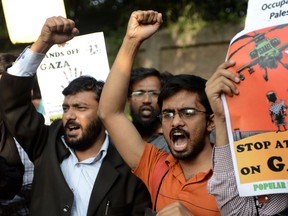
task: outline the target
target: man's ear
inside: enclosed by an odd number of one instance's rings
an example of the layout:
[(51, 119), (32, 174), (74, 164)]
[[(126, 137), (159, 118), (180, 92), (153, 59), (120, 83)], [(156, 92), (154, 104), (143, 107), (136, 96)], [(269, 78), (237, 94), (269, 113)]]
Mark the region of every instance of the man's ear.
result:
[(215, 129), (214, 114), (211, 114), (208, 119), (207, 122), (207, 131), (210, 132), (214, 130)]

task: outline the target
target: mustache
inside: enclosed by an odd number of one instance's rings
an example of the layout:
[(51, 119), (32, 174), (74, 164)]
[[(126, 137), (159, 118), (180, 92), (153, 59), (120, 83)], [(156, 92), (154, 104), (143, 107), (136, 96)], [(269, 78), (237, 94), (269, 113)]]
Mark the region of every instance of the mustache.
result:
[(183, 129), (179, 128), (172, 128), (169, 134), (170, 139), (174, 137), (172, 136), (176, 133), (180, 133), (184, 135), (185, 137), (190, 138), (190, 133)]
[(147, 110), (152, 111), (154, 111), (154, 108), (152, 106), (148, 105), (143, 105), (139, 107), (139, 111)]
[(73, 120), (68, 120), (64, 126), (65, 129), (67, 129), (71, 127), (80, 127), (82, 126)]

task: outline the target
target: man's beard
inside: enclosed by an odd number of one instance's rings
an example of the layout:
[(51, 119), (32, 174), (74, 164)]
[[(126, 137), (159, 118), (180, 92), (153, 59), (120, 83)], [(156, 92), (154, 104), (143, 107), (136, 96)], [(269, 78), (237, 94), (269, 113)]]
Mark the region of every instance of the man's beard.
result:
[[(172, 151), (170, 145), (168, 145), (169, 149), (170, 149), (171, 153), (176, 159), (186, 161), (190, 161), (190, 160), (195, 158), (201, 153), (205, 146), (205, 136), (203, 135), (198, 135), (198, 137), (194, 137), (193, 141), (192, 141), (194, 144), (192, 150), (191, 147), (188, 151), (182, 152), (176, 152)], [(184, 131), (181, 133), (186, 134), (187, 139), (190, 139), (190, 134), (184, 130), (179, 128), (176, 130), (180, 130)], [(175, 130), (177, 129), (173, 129), (171, 130)]]
[[(97, 118), (95, 118), (87, 127), (83, 132), (83, 136), (78, 139), (73, 141), (69, 141), (69, 139), (66, 134), (66, 130), (64, 128), (64, 138), (67, 145), (71, 148), (75, 150), (82, 151), (89, 149), (96, 141), (98, 138), (103, 128), (102, 122)], [(73, 123), (73, 121), (71, 122), (71, 121), (66, 123), (66, 125), (69, 123)]]
[(168, 144), (169, 150), (170, 148), (171, 153), (176, 159), (185, 161), (185, 160), (189, 161), (194, 158), (195, 158), (201, 153), (204, 148), (204, 142), (201, 142), (199, 143), (195, 146), (194, 147), (192, 151), (181, 153), (176, 152), (176, 153), (172, 151), (171, 150), (170, 146)]
[(151, 108), (150, 106), (152, 115), (151, 114), (150, 118), (144, 121), (143, 120), (141, 117), (141, 108), (144, 106), (139, 107), (138, 112), (136, 112), (130, 105), (130, 113), (132, 118), (132, 122), (138, 131), (141, 135), (142, 136), (150, 136), (154, 134), (158, 128), (160, 123), (160, 121), (158, 117), (159, 113), (152, 107)]

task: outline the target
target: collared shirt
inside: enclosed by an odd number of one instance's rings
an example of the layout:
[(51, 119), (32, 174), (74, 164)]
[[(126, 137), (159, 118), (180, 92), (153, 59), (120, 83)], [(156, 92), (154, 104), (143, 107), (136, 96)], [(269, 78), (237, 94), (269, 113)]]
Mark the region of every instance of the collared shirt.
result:
[(88, 207), (90, 198), (94, 183), (100, 169), (102, 162), (106, 155), (109, 144), (108, 135), (106, 134), (105, 140), (100, 150), (96, 156), (87, 159), (80, 162), (75, 154), (74, 150), (70, 148), (65, 144), (64, 137), (62, 137), (62, 140), (71, 153), (67, 158), (63, 160), (60, 166), (65, 179), (70, 188), (73, 192), (74, 196), (74, 201), (71, 213), (71, 216), (83, 216), (87, 215)]
[(30, 160), (27, 154), (18, 142), (14, 138), (19, 154), (19, 155), (23, 164), (25, 169), (23, 177), (23, 185), (25, 185), (32, 184), (34, 173), (34, 165)]
[[(72, 216), (83, 216), (87, 214), (88, 207), (91, 193), (93, 188), (94, 183), (97, 176), (103, 160), (106, 155), (109, 143), (108, 136), (107, 134), (105, 140), (98, 154), (94, 157), (87, 159), (83, 161), (79, 162), (73, 150), (67, 147), (71, 153), (69, 157), (63, 160), (60, 166), (66, 181), (69, 186), (74, 194), (74, 201), (71, 213)], [(16, 61), (12, 67), (8, 68), (8, 73), (15, 76), (20, 76), (25, 77), (34, 76), (40, 63), (46, 55), (34, 52), (30, 49), (26, 48), (21, 54)]]
[(167, 155), (166, 163), (168, 164), (168, 171), (162, 181), (158, 195), (156, 206), (156, 210), (158, 211), (164, 207), (176, 201), (181, 201), (183, 205), (185, 205), (193, 215), (198, 215), (221, 216), (217, 206), (214, 196), (208, 194), (206, 189), (208, 180), (212, 174), (212, 169), (205, 172), (200, 172), (187, 181), (185, 179), (184, 174), (178, 160), (177, 160), (172, 156), (150, 144), (146, 144), (145, 148), (139, 163), (133, 172), (137, 176), (145, 183), (150, 193), (152, 192), (153, 172), (155, 172), (155, 168), (156, 164), (163, 154)]

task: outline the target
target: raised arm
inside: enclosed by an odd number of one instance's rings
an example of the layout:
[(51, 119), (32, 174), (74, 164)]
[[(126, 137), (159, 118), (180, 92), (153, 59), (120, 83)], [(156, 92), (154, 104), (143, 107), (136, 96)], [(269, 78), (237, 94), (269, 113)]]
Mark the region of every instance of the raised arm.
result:
[(206, 92), (213, 111), (215, 116), (216, 134), (216, 148), (214, 149), (213, 160), (213, 174), (208, 183), (208, 192), (214, 195), (222, 215), (274, 215), (282, 211), (288, 207), (288, 194), (275, 194), (269, 195), (269, 202), (262, 205), (257, 211), (256, 207), (254, 197), (240, 197), (237, 188), (235, 175), (234, 174), (232, 158), (230, 148), (228, 143), (228, 139), (225, 118), (223, 105), (220, 97), (222, 93), (231, 96), (238, 95), (237, 85), (241, 80), (233, 73), (229, 71), (229, 67), (234, 66), (235, 62), (231, 61), (230, 62), (226, 62), (220, 65), (217, 70), (208, 81), (206, 85)]
[(144, 149), (144, 143), (140, 135), (134, 126), (126, 116), (124, 112), (131, 70), (135, 56), (142, 42), (154, 34), (159, 28), (162, 22), (162, 14), (154, 11), (136, 11), (131, 14), (126, 33), (121, 46), (104, 87), (101, 97), (98, 112), (99, 115), (108, 132), (121, 155), (127, 163), (132, 169), (135, 168), (139, 161)]
[(228, 138), (225, 118), (223, 105), (222, 103), (221, 96), (223, 93), (232, 97), (233, 96), (238, 94), (238, 90), (236, 84), (240, 82), (240, 79), (234, 74), (227, 69), (232, 66), (234, 66), (235, 62), (230, 61), (222, 64), (217, 68), (217, 70), (206, 83), (206, 93), (210, 103), (212, 109), (214, 114), (214, 119), (216, 131), (216, 146), (219, 147), (228, 144)]
[[(7, 92), (4, 94), (0, 94), (0, 101), (3, 118), (7, 127), (11, 133), (21, 144), (24, 149), (29, 149), (29, 153), (33, 152), (33, 156), (29, 155), (31, 159), (40, 152), (42, 146), (36, 144), (36, 136), (38, 136), (40, 141), (44, 136), (40, 136), (39, 133), (45, 133), (41, 129), (44, 124), (44, 120), (41, 114), (37, 113), (31, 99), (31, 91), (34, 78), (37, 69), (44, 57), (46, 52), (55, 44), (61, 44), (71, 39), (78, 34), (78, 30), (75, 27), (73, 21), (62, 17), (52, 17), (47, 19), (36, 42), (31, 47), (24, 50), (24, 51), (13, 65), (13, 66), (8, 69), (7, 73), (4, 73), (0, 81), (0, 92)], [(35, 146), (35, 150), (32, 151), (31, 145)]]
[(55, 44), (61, 44), (67, 42), (67, 41), (72, 39), (74, 36), (79, 34), (79, 32), (77, 28), (75, 28), (75, 24), (73, 20), (67, 19), (63, 17), (57, 16), (59, 17), (52, 17), (48, 18), (42, 28), (41, 33), (37, 40), (32, 44), (31, 49), (33, 51), (39, 53), (44, 53), (44, 54)]

